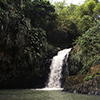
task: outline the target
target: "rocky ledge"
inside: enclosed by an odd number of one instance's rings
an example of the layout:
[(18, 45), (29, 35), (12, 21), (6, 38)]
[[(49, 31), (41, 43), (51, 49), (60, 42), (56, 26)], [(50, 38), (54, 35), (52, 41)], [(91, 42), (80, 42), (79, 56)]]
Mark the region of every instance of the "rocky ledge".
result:
[(66, 87), (62, 90), (65, 92), (78, 93), (86, 94), (95, 95), (100, 95), (100, 76), (97, 77), (91, 80), (83, 82), (83, 83), (71, 86), (64, 86)]

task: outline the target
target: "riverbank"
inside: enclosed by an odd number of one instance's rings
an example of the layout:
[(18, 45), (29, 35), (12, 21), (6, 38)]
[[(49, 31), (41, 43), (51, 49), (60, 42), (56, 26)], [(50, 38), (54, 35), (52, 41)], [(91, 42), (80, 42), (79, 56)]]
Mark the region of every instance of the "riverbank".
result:
[(63, 90), (64, 92), (77, 93), (87, 94), (94, 95), (100, 95), (100, 76), (97, 77), (92, 79), (88, 81), (83, 81), (85, 82), (75, 85), (67, 86), (67, 84)]

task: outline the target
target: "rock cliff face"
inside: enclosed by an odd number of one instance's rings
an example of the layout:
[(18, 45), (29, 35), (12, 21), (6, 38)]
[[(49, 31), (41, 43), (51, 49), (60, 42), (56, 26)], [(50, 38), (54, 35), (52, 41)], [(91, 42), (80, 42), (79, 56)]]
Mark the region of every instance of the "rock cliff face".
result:
[(93, 95), (92, 94), (96, 95), (100, 95), (100, 76), (97, 77), (93, 79), (79, 84), (71, 86), (66, 86), (63, 91), (67, 92), (76, 93), (89, 94)]

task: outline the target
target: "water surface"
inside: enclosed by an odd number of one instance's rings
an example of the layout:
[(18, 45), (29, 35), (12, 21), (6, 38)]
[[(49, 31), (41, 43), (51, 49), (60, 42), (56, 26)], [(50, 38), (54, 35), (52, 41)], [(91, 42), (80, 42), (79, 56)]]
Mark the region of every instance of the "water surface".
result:
[(63, 92), (60, 90), (47, 91), (39, 90), (34, 90), (26, 89), (18, 90), (20, 89), (16, 89), (12, 90), (0, 90), (0, 100), (100, 100), (100, 96), (85, 95), (81, 94), (76, 94)]

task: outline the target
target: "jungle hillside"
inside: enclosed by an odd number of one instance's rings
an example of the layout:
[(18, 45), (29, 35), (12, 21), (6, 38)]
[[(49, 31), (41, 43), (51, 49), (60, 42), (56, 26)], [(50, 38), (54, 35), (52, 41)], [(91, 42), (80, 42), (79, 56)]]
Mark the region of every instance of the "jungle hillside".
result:
[(50, 1), (44, 0), (0, 0), (0, 88), (24, 88), (28, 87), (29, 88), (38, 86), (39, 87), (38, 83), (45, 85), (44, 83), (46, 82), (49, 71), (49, 65), (47, 62), (47, 60), (52, 58), (55, 54), (54, 52), (60, 49), (60, 50), (66, 48), (72, 48), (69, 59), (69, 72), (70, 76), (73, 72), (76, 75), (81, 75), (90, 73), (90, 67), (96, 65), (100, 64), (100, 4), (99, 0), (85, 0), (84, 4), (78, 5), (73, 4), (67, 5), (66, 1), (60, 2), (56, 2), (53, 4), (50, 3)]

